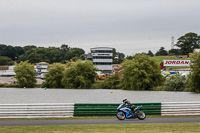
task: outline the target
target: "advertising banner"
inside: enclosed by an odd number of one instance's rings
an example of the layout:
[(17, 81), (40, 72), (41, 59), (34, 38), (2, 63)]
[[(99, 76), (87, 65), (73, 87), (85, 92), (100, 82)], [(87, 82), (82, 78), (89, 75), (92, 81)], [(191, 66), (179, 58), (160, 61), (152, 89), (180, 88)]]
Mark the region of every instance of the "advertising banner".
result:
[(166, 67), (190, 67), (190, 60), (163, 60), (163, 66)]

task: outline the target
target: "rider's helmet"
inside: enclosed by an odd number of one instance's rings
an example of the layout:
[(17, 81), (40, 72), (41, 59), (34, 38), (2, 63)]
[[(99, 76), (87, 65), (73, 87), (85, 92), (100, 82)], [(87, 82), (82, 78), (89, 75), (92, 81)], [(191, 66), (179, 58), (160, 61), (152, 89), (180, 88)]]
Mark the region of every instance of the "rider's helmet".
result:
[(127, 98), (124, 98), (123, 101), (123, 103), (126, 103), (128, 101)]

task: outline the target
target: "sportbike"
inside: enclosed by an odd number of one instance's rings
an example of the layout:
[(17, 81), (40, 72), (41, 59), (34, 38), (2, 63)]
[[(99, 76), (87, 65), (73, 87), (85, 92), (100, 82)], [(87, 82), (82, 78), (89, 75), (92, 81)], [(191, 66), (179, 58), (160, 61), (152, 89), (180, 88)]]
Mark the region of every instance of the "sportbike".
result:
[(139, 110), (142, 109), (142, 105), (138, 106), (135, 108), (134, 107), (134, 112), (129, 108), (125, 105), (124, 104), (120, 104), (118, 108), (117, 109), (117, 115), (116, 115), (119, 120), (124, 120), (126, 117), (126, 119), (131, 118), (138, 118), (140, 120), (144, 120), (146, 117), (145, 113), (142, 111)]

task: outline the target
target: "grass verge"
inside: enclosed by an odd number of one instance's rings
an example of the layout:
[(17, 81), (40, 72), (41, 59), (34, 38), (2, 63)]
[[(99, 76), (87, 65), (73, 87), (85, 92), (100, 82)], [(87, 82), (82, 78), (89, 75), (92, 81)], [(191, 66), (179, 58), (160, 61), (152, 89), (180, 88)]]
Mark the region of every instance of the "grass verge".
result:
[(90, 88), (93, 89), (98, 89), (102, 88), (102, 87), (104, 83), (103, 79), (102, 81), (96, 81), (95, 84), (94, 82)]
[[(0, 120), (54, 120), (69, 119), (117, 119), (116, 116), (101, 116), (103, 117), (98, 116), (96, 117), (77, 117), (61, 118), (0, 118)], [(152, 115), (147, 115), (146, 118), (175, 118), (175, 117), (177, 118), (182, 117), (200, 117), (200, 115), (196, 115), (196, 116), (195, 115), (189, 116), (168, 116)]]
[(169, 123), (165, 124), (130, 124), (110, 125), (66, 125), (46, 126), (8, 126), (0, 127), (0, 132), (5, 133), (34, 133), (70, 133), (68, 132), (73, 133), (104, 133), (102, 132), (109, 133), (114, 133), (118, 132), (127, 133), (131, 133), (136, 132), (141, 133), (139, 132), (146, 133), (167, 133), (171, 132), (182, 133), (198, 133), (200, 130), (200, 123), (177, 123), (175, 124)]
[(18, 85), (16, 84), (0, 84), (0, 87), (10, 88), (13, 87), (18, 88)]

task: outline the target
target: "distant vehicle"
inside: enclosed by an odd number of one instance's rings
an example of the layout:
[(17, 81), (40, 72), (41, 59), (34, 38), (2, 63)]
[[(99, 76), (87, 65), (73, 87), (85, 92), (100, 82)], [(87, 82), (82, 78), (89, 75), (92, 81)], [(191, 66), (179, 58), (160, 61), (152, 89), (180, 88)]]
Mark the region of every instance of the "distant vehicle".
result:
[(98, 79), (101, 80), (106, 79), (107, 74), (106, 76), (106, 74), (101, 72), (102, 71), (98, 71), (96, 72), (98, 75)]
[(186, 77), (189, 75), (187, 73), (183, 73), (179, 75), (182, 75), (180, 76)]
[(177, 74), (181, 74), (177, 71), (165, 71), (167, 72), (163, 72), (162, 75), (167, 78), (167, 77)]

